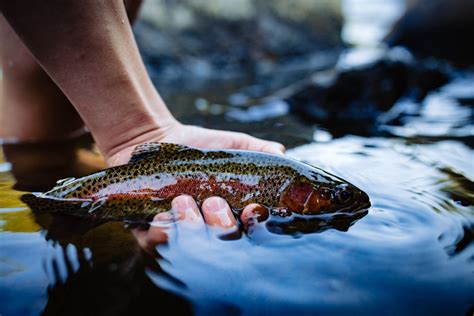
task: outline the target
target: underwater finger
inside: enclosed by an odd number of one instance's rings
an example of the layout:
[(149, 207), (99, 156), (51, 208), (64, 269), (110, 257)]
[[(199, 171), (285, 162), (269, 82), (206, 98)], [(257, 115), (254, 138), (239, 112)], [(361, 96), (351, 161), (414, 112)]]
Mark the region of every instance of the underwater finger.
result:
[(212, 235), (218, 237), (223, 240), (232, 240), (239, 239), (241, 235), (240, 231), (238, 227), (236, 219), (233, 214), (228, 203), (222, 198), (217, 197), (212, 197), (205, 200), (202, 206), (202, 210), (204, 215), (205, 220), (208, 225), (208, 232)]
[(174, 215), (170, 212), (164, 212), (156, 215), (150, 225), (147, 236), (147, 242), (155, 246), (158, 244), (162, 244), (167, 242), (169, 238), (170, 233), (174, 228), (174, 224), (175, 220)]
[(153, 220), (147, 229), (142, 228), (144, 227), (139, 227), (131, 229), (131, 232), (137, 241), (140, 247), (145, 251), (152, 254), (154, 253), (154, 250), (157, 245), (167, 243), (170, 225), (173, 221), (173, 215), (168, 212), (166, 213), (161, 213), (155, 216)]
[(203, 202), (202, 209), (206, 223), (210, 226), (226, 229), (237, 228), (237, 223), (228, 203), (224, 199), (220, 197), (210, 197)]
[(184, 222), (193, 226), (199, 227), (200, 226), (204, 227), (204, 222), (203, 218), (195, 201), (191, 196), (187, 195), (182, 195), (173, 199), (172, 204), (172, 208), (176, 215), (178, 221), (178, 225)]
[(267, 209), (263, 206), (259, 204), (254, 203), (247, 205), (243, 210), (241, 215), (241, 219), (243, 226), (246, 231), (250, 228), (248, 227), (256, 224), (256, 223), (264, 221), (269, 218), (269, 213)]

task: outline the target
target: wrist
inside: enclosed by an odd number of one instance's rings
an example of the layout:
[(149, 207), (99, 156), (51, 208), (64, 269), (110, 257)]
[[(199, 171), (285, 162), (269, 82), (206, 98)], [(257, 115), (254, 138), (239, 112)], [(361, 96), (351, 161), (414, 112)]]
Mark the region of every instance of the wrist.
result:
[(164, 138), (173, 130), (182, 125), (174, 117), (170, 116), (170, 117), (162, 118), (158, 121), (139, 124), (129, 129), (121, 129), (120, 135), (101, 147), (99, 146), (109, 166), (110, 165), (117, 165), (127, 163), (130, 155), (134, 147), (140, 144), (152, 141), (159, 141)]

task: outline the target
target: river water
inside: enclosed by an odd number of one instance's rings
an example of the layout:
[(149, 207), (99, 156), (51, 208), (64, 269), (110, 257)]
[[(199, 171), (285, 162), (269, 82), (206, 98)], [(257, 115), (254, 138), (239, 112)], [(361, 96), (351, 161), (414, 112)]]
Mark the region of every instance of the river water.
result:
[[(155, 257), (142, 250), (127, 224), (118, 222), (92, 223), (73, 218), (34, 214), (19, 199), (24, 192), (13, 188), (15, 181), (10, 163), (0, 159), (0, 315), (58, 315), (162, 313), (170, 308), (175, 314), (262, 315), (339, 315), (352, 313), (366, 315), (471, 315), (474, 310), (474, 179), (473, 128), (474, 72), (462, 71), (447, 84), (430, 94), (418, 105), (409, 100), (400, 100), (395, 109), (408, 111), (416, 105), (422, 108), (417, 115), (410, 115), (398, 126), (382, 126), (384, 136), (360, 136), (349, 134), (335, 138), (330, 131), (303, 123), (283, 109), (266, 112), (251, 122), (233, 117), (240, 106), (224, 105), (209, 99), (233, 101), (242, 95), (240, 88), (208, 90), (209, 100), (193, 94), (168, 100), (178, 105), (173, 111), (183, 121), (215, 127), (228, 127), (283, 142), (288, 148), (289, 156), (317, 166), (348, 180), (369, 194), (372, 205), (365, 216), (346, 225), (313, 225), (309, 231), (284, 234), (275, 230), (270, 222), (260, 224), (237, 240), (221, 240), (208, 233), (175, 232), (168, 244), (157, 246)], [(195, 107), (187, 112), (190, 100)], [(346, 29), (346, 36), (357, 34)]]
[(140, 250), (135, 239), (123, 223), (107, 223), (97, 226), (49, 216), (36, 216), (18, 199), (22, 193), (11, 188), (14, 182), (8, 162), (0, 164), (0, 306), (2, 315), (33, 315), (45, 310), (46, 314), (84, 312), (97, 314), (171, 308), (183, 312), (241, 314), (344, 314), (354, 312), (366, 314), (462, 315), (472, 308), (474, 289), (474, 248), (472, 243), (474, 224), (473, 168), (472, 133), (472, 108), (460, 104), (459, 100), (470, 100), (474, 78), (468, 75), (431, 94), (425, 101), (423, 114), (392, 130), (394, 137), (364, 137), (349, 135), (332, 140), (328, 132), (314, 132), (316, 141), (289, 149), (288, 155), (315, 165), (344, 178), (367, 192), (373, 204), (368, 213), (347, 229), (329, 226), (313, 233), (274, 234), (264, 225), (257, 226), (253, 232), (237, 240), (225, 241), (206, 235), (178, 236), (167, 245), (158, 247), (159, 259), (154, 259)]

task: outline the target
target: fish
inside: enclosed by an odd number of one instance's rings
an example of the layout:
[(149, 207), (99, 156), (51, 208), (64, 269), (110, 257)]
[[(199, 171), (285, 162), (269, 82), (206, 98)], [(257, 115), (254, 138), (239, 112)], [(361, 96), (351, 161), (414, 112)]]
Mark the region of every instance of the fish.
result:
[(177, 144), (156, 142), (142, 144), (134, 148), (129, 163), (102, 170), (80, 178), (69, 178), (58, 181), (55, 187), (46, 192), (25, 194), (21, 199), (33, 210), (39, 212), (54, 212), (79, 216), (91, 216), (102, 219), (130, 221), (150, 221), (156, 214), (171, 210), (171, 201), (177, 196), (185, 194), (192, 196), (200, 206), (207, 197), (220, 196), (226, 200), (234, 213), (239, 214), (245, 206), (251, 203), (259, 203), (274, 214), (293, 214), (308, 215), (352, 213), (368, 209), (371, 205), (368, 195), (357, 187), (338, 177), (314, 166), (286, 156), (254, 151), (238, 150), (218, 150), (200, 149)]

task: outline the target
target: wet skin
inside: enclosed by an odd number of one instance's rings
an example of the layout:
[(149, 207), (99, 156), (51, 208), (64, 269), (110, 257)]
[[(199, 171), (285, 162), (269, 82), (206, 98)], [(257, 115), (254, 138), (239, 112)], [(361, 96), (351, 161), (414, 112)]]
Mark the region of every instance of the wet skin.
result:
[[(157, 214), (147, 229), (139, 228), (135, 228), (131, 230), (138, 242), (141, 248), (150, 254), (154, 254), (157, 245), (168, 243), (169, 235), (175, 230), (182, 232), (203, 233), (208, 228), (207, 232), (213, 237), (230, 236), (232, 239), (240, 237), (239, 227), (237, 221), (228, 204), (225, 200), (219, 197), (212, 197), (205, 200), (200, 211), (194, 199), (191, 196), (183, 195), (172, 200), (172, 211)], [(268, 218), (266, 211), (262, 214), (262, 206), (255, 204), (250, 204), (243, 209), (241, 216), (241, 221), (245, 230), (250, 225), (264, 220)]]

